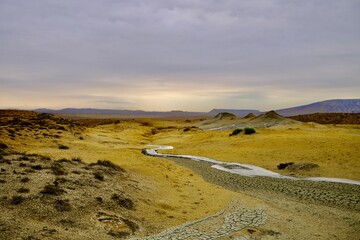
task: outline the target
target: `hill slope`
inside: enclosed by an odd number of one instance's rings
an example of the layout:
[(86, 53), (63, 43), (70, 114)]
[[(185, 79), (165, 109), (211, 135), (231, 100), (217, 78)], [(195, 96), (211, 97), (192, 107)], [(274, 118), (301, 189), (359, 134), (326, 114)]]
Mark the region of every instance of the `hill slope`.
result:
[(106, 109), (84, 108), (68, 108), (57, 110), (42, 108), (41, 108), (33, 110), (40, 113), (59, 114), (97, 114), (108, 115), (112, 114), (127, 115), (131, 115), (148, 116), (152, 117), (161, 116), (168, 116), (166, 117), (173, 116), (197, 116), (206, 115), (206, 113), (202, 112), (198, 112), (176, 111), (163, 111), (165, 112), (158, 111), (154, 111), (132, 110), (122, 110)]
[[(249, 114), (252, 113), (258, 116), (264, 112), (253, 109), (214, 109), (209, 112), (198, 112), (176, 111), (153, 111), (131, 110), (96, 109), (92, 108), (67, 108), (59, 110), (55, 110), (42, 108), (40, 109), (35, 109), (34, 111), (42, 113), (61, 114), (104, 114), (108, 115), (112, 114), (145, 116), (150, 117), (171, 117), (178, 116), (186, 117), (195, 116), (205, 116), (209, 115), (214, 116), (223, 112), (231, 113), (239, 117), (244, 117)], [(277, 113), (283, 116), (291, 116), (318, 113), (360, 113), (360, 99), (333, 99), (309, 104), (290, 108), (276, 110)]]
[(278, 113), (284, 116), (290, 116), (306, 114), (319, 113), (359, 113), (360, 111), (360, 99), (337, 99), (333, 100), (328, 100), (300, 106), (296, 107), (277, 110), (275, 111)]

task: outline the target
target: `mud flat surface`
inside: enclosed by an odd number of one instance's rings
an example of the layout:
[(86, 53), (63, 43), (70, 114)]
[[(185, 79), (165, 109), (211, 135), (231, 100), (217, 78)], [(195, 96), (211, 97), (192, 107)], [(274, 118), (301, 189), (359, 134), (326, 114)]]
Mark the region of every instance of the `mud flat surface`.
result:
[[(247, 209), (243, 207), (239, 207), (240, 203), (234, 202), (229, 205), (228, 208), (206, 218), (186, 223), (177, 227), (171, 228), (160, 233), (159, 234), (143, 238), (137, 238), (132, 240), (154, 240), (161, 239), (165, 240), (178, 239), (176, 240), (185, 239), (219, 239), (223, 238), (230, 239), (247, 239), (255, 232), (252, 228), (258, 227), (262, 225), (266, 222), (266, 212), (262, 209)], [(262, 236), (269, 235), (277, 235), (278, 233), (271, 231), (265, 231), (261, 233)]]
[(360, 211), (360, 186), (353, 184), (334, 183), (326, 182), (308, 181), (281, 179), (266, 177), (247, 177), (218, 170), (211, 167), (211, 163), (200, 162), (178, 158), (169, 158), (178, 164), (191, 169), (202, 176), (207, 181), (234, 191), (245, 192), (251, 195), (265, 195), (271, 193), (279, 194), (300, 201), (307, 202), (357, 211)]
[[(272, 178), (266, 177), (247, 177), (218, 170), (211, 167), (212, 164), (184, 159), (178, 158), (171, 158), (171, 161), (188, 168), (200, 175), (207, 181), (233, 191), (245, 193), (255, 198), (263, 200), (266, 204), (263, 210), (268, 219), (259, 226), (250, 229), (251, 234), (248, 232), (250, 225), (236, 233), (238, 237), (234, 237), (230, 234), (216, 238), (203, 238), (206, 239), (357, 239), (360, 233), (360, 185), (326, 182), (304, 181)], [(198, 239), (189, 237), (188, 239)]]
[[(181, 158), (171, 157), (165, 157), (177, 164), (189, 168), (209, 182), (233, 191), (244, 193), (257, 199), (261, 199), (264, 203), (263, 207), (257, 208), (243, 208), (240, 203), (226, 209), (218, 214), (193, 222), (189, 222), (177, 227), (169, 229), (159, 234), (140, 239), (146, 240), (159, 239), (277, 239), (357, 239), (360, 233), (360, 186), (355, 184), (282, 179), (266, 177), (248, 177), (219, 170), (212, 167), (212, 163)], [(219, 202), (222, 196), (218, 196)]]

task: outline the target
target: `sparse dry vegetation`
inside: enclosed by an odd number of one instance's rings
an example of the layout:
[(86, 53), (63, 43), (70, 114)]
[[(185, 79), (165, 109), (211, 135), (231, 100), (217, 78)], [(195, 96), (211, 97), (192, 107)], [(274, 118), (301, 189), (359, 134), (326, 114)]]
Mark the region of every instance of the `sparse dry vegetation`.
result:
[(60, 149), (66, 150), (70, 148), (69, 147), (65, 145), (61, 144), (59, 144), (58, 147)]
[(233, 131), (230, 135), (229, 133), (229, 136), (233, 136), (237, 135), (243, 131), (242, 129), (236, 129), (234, 130)]
[(247, 134), (248, 135), (256, 133), (255, 129), (253, 128), (244, 128), (244, 134)]
[[(215, 120), (165, 121), (143, 120), (129, 121), (85, 120), (69, 120), (46, 114), (39, 114), (26, 111), (3, 111), (0, 120), (0, 205), (2, 212), (0, 219), (0, 238), (25, 239), (76, 239), (78, 232), (86, 232), (90, 239), (113, 239), (149, 235), (186, 222), (206, 217), (226, 208), (231, 200), (238, 199), (245, 208), (262, 207), (269, 216), (266, 225), (242, 230), (249, 235), (263, 234), (268, 237), (275, 236), (280, 239), (284, 236), (294, 239), (300, 235), (308, 239), (318, 233), (320, 239), (331, 239), (335, 234), (340, 240), (356, 236), (355, 228), (348, 227), (359, 219), (358, 210), (341, 209), (341, 205), (322, 204), (299, 197), (304, 190), (294, 185), (294, 193), (292, 197), (278, 191), (273, 191), (279, 184), (266, 181), (268, 187), (263, 192), (254, 187), (252, 192), (236, 191), (254, 182), (238, 180), (230, 174), (210, 183), (205, 182), (219, 175), (210, 171), (200, 177), (200, 170), (180, 166), (166, 159), (151, 158), (140, 153), (149, 144), (175, 146), (167, 152), (202, 156), (224, 161), (253, 164), (284, 174), (299, 176), (314, 176), (348, 178), (359, 181), (358, 144), (360, 135), (358, 126), (329, 126), (289, 122), (293, 125), (275, 125), (271, 128), (263, 127), (255, 129), (257, 133), (250, 136), (242, 134), (229, 138), (230, 129), (210, 131), (202, 130), (202, 126), (215, 127), (240, 120), (230, 116)], [(272, 113), (256, 120), (259, 126), (263, 125), (262, 118), (271, 118), (274, 123), (279, 117)], [(321, 219), (322, 224), (313, 224), (314, 218)], [(69, 146), (67, 150), (59, 149), (60, 145)], [(324, 189), (332, 188), (324, 184)], [(285, 183), (283, 191), (288, 189)], [(202, 125), (206, 121), (211, 123)]]

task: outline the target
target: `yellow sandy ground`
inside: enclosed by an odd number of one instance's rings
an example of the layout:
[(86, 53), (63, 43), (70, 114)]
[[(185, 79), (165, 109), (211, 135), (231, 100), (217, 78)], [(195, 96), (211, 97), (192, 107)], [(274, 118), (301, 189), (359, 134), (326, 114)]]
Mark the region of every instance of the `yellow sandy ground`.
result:
[(166, 152), (203, 156), (223, 161), (236, 162), (257, 165), (273, 171), (286, 174), (291, 174), (290, 172), (282, 170), (277, 170), (276, 166), (280, 163), (288, 162), (303, 163), (316, 163), (321, 167), (308, 171), (300, 171), (295, 174), (305, 176), (315, 176), (344, 178), (360, 180), (360, 126), (325, 126), (314, 124), (302, 124), (292, 128), (284, 127), (276, 129), (256, 129), (258, 133), (251, 135), (246, 135), (242, 134), (235, 136), (229, 137), (230, 130), (222, 131), (204, 131), (184, 132), (180, 130), (164, 133), (159, 133), (156, 137), (156, 144), (171, 145), (176, 149)]
[[(143, 120), (142, 123), (129, 121), (118, 124), (110, 124), (87, 129), (82, 134), (85, 139), (81, 140), (69, 133), (64, 133), (61, 139), (16, 140), (10, 143), (16, 150), (45, 155), (56, 159), (80, 157), (84, 162), (94, 162), (100, 159), (110, 160), (125, 168), (142, 186), (142, 192), (137, 196), (138, 202), (138, 210), (143, 218), (147, 219), (154, 225), (154, 229), (162, 229), (196, 219), (208, 216), (226, 207), (229, 202), (234, 199), (242, 201), (247, 207), (255, 207), (262, 204), (261, 201), (239, 193), (235, 193), (211, 184), (204, 182), (202, 178), (190, 171), (174, 164), (168, 160), (155, 158), (142, 155), (140, 150), (148, 144), (173, 145), (175, 149), (169, 152), (204, 156), (220, 160), (253, 164), (275, 171), (277, 164), (284, 162), (310, 162), (319, 164), (320, 168), (307, 172), (300, 172), (301, 175), (347, 178), (359, 180), (360, 134), (359, 126), (326, 127), (314, 125), (302, 125), (294, 129), (257, 129), (258, 134), (250, 135), (228, 136), (231, 131), (183, 131), (183, 127), (194, 125), (180, 121), (161, 121)], [(58, 143), (71, 147), (67, 150), (58, 149)], [(158, 128), (154, 136), (150, 130), (154, 128)], [(159, 129), (175, 125), (176, 128)]]
[[(232, 192), (205, 182), (201, 177), (195, 175), (189, 170), (183, 168), (167, 160), (144, 156), (141, 151), (146, 145), (152, 143), (146, 133), (150, 131), (150, 127), (142, 126), (138, 123), (126, 122), (117, 125), (113, 124), (100, 126), (83, 131), (83, 141), (69, 133), (64, 132), (61, 138), (56, 140), (43, 138), (35, 140), (28, 139), (6, 142), (16, 150), (48, 156), (55, 159), (80, 157), (85, 162), (95, 162), (101, 159), (113, 161), (126, 169), (141, 186), (142, 192), (137, 196), (133, 195), (137, 200), (137, 210), (140, 216), (153, 224), (155, 229), (162, 229), (178, 225), (184, 222), (201, 218), (213, 214), (222, 209), (226, 208), (229, 202), (234, 199), (239, 199), (252, 205), (256, 205), (256, 201), (251, 201), (245, 195)], [(58, 150), (58, 144), (69, 146), (68, 150)]]

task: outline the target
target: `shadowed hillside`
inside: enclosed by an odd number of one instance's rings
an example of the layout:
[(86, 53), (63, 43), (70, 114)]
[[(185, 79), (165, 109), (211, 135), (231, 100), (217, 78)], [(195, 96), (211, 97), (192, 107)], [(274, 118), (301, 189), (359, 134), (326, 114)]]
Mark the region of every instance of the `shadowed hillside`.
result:
[(323, 124), (360, 124), (360, 113), (314, 113), (316, 114), (311, 114), (301, 115), (290, 117), (290, 118), (298, 121), (307, 122), (313, 122)]
[(0, 136), (6, 136), (13, 140), (31, 138), (52, 138), (57, 139), (61, 138), (62, 134), (67, 133), (74, 135), (80, 135), (83, 130), (84, 130), (84, 126), (80, 123), (72, 120), (58, 117), (50, 114), (42, 113), (38, 113), (30, 111), (14, 110), (0, 110)]

